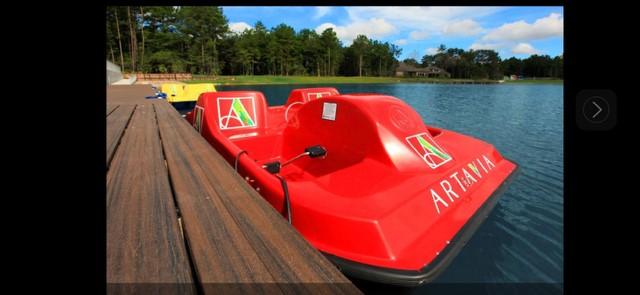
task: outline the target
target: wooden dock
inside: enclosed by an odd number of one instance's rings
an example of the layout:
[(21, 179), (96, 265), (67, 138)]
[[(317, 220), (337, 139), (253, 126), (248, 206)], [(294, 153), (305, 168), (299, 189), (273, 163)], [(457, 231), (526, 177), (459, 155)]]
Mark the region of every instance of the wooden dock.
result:
[(249, 293), (288, 294), (293, 293), (356, 294), (361, 293), (336, 267), (305, 241), (301, 235), (236, 173), (231, 167), (179, 114), (170, 104), (163, 100), (145, 100), (144, 96), (154, 95), (149, 85), (108, 86), (106, 115), (107, 125), (106, 163), (107, 169), (107, 291), (111, 294), (240, 294)]

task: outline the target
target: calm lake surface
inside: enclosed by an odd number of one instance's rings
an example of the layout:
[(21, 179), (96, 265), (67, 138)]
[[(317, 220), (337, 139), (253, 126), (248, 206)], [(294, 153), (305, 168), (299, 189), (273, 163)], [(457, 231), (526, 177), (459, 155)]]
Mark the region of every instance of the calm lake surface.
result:
[[(345, 84), (341, 85), (325, 85), (337, 88), (341, 93), (372, 92), (391, 95), (404, 100), (420, 113), (425, 123), (463, 133), (491, 143), (506, 157), (520, 164), (520, 171), (491, 214), (452, 263), (436, 280), (433, 286), (428, 285), (411, 289), (382, 286), (365, 282), (354, 281), (364, 292), (375, 291), (414, 294), (444, 294), (443, 290), (436, 288), (437, 283), (557, 283), (544, 285), (544, 292), (562, 293), (563, 275), (563, 86), (554, 84), (522, 85), (458, 85), (436, 84)], [(244, 89), (262, 91), (267, 98), (270, 105), (284, 105), (290, 91), (295, 88), (320, 87), (319, 85), (262, 85), (258, 86), (217, 86), (219, 91)], [(487, 293), (491, 293), (491, 285), (486, 286)]]

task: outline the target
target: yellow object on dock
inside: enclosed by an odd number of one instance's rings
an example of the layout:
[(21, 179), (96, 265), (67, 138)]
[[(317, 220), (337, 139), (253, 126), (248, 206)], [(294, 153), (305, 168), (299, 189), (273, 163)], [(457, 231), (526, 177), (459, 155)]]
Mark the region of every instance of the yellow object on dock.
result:
[(161, 92), (166, 93), (167, 95), (167, 100), (172, 103), (197, 101), (198, 97), (203, 93), (208, 92), (217, 92), (213, 83), (188, 84), (166, 83), (161, 85)]

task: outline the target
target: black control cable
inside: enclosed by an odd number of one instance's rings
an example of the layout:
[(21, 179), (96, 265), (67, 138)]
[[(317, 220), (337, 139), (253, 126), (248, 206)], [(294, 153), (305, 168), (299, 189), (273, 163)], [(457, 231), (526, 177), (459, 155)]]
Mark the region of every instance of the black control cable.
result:
[(291, 208), (290, 204), (290, 200), (288, 188), (286, 180), (281, 176), (278, 174), (274, 174), (280, 181), (283, 189), (284, 195), (284, 199), (287, 215), (287, 219), (290, 224), (292, 224)]
[(246, 152), (248, 151), (242, 150), (236, 155), (234, 163), (234, 168), (236, 172), (238, 172), (238, 168), (239, 158), (242, 154), (249, 154)]
[[(286, 181), (283, 177), (275, 173), (279, 172), (280, 165), (277, 162), (277, 172), (271, 172), (280, 180), (283, 190), (284, 194), (284, 198), (287, 215), (287, 219), (290, 224), (292, 224), (291, 214), (291, 210), (289, 194), (288, 187)], [(247, 154), (249, 153), (245, 150), (241, 150), (235, 157), (234, 166), (235, 171), (237, 172), (238, 170), (239, 157), (243, 154)]]
[(281, 167), (285, 166), (300, 158), (304, 156), (309, 156), (310, 158), (325, 157), (327, 153), (326, 149), (319, 145), (315, 146), (312, 146), (305, 149), (304, 153), (298, 155), (282, 164), (278, 161), (276, 161), (264, 164), (263, 167), (264, 168), (279, 179), (283, 189), (284, 195), (285, 209), (287, 213), (287, 219), (290, 224), (292, 224), (291, 208), (288, 187), (286, 180), (279, 174)]

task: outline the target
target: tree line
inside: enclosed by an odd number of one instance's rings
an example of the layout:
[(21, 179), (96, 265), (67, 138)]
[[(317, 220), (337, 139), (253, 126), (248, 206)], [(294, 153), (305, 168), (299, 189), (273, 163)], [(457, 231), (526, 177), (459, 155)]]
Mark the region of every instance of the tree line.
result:
[[(328, 28), (320, 33), (310, 29), (295, 30), (284, 23), (268, 29), (259, 21), (251, 28), (238, 33), (230, 32), (228, 20), (220, 7), (210, 6), (189, 7), (145, 6), (106, 7), (106, 57), (127, 72), (175, 73), (180, 72), (209, 75), (290, 75), (325, 76), (394, 76), (402, 49), (394, 44), (371, 39), (364, 35), (357, 36), (349, 46), (344, 46), (333, 29)], [(503, 75), (518, 75), (542, 77), (562, 77), (562, 58), (535, 55), (523, 60), (512, 58), (501, 60), (497, 52), (490, 50), (466, 50), (441, 46), (436, 54), (424, 56), (419, 64), (414, 58), (403, 61), (416, 66), (436, 65), (451, 73), (451, 78), (472, 78), (501, 79)]]
[(525, 59), (520, 59), (512, 57), (503, 61), (495, 50), (475, 50), (471, 49), (466, 51), (459, 48), (448, 48), (444, 45), (440, 45), (435, 54), (428, 54), (423, 56), (420, 62), (412, 58), (403, 60), (403, 62), (413, 66), (419, 67), (436, 66), (445, 70), (451, 74), (451, 78), (466, 79), (501, 79), (506, 75), (514, 75), (528, 77), (538, 77), (563, 78), (563, 60), (562, 56), (557, 56), (552, 58), (548, 55), (539, 55), (535, 54)]

